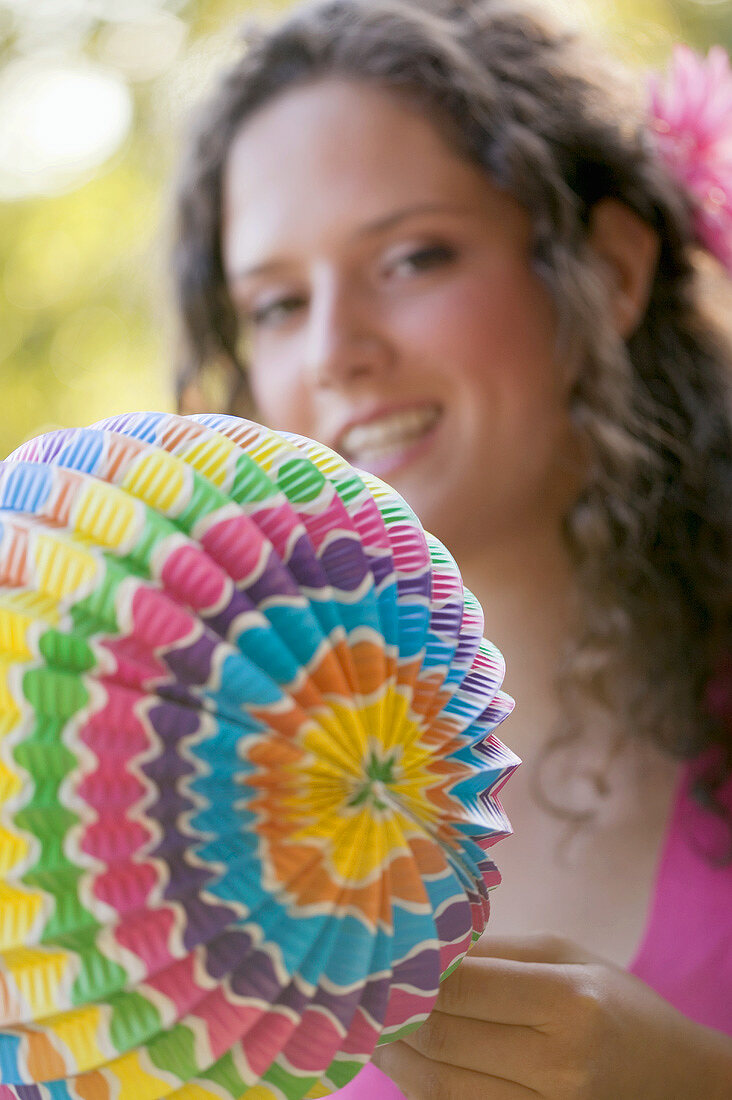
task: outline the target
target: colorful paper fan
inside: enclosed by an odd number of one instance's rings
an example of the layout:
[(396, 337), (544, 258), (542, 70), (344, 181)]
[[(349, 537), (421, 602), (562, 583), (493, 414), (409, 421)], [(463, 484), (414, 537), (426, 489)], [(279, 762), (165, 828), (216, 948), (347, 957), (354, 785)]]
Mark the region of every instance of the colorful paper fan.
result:
[(0, 1093), (23, 1100), (226, 1100), (304, 1097), (313, 1087), (338, 1088), (355, 1076), (378, 1042), (396, 1038), (428, 1016), (440, 982), (486, 925), (489, 889), (500, 880), (486, 850), (510, 829), (496, 795), (518, 761), (492, 733), (513, 705), (501, 690), (503, 659), (482, 636), (482, 615), (446, 549), (428, 536), (399, 495), (319, 445), (232, 418), (136, 414), (32, 440), (0, 466)]

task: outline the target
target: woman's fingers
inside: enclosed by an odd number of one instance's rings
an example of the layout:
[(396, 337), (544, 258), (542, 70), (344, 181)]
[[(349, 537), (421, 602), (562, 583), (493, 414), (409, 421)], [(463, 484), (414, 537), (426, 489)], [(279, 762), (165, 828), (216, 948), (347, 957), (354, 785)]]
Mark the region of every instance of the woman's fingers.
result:
[(522, 962), (511, 959), (467, 956), (458, 968), (441, 986), (435, 1007), (441, 1012), (456, 1017), (465, 1017), (507, 1025), (518, 1025), (528, 1028), (545, 1028), (562, 1014), (564, 1006), (584, 999), (585, 992), (590, 993), (588, 977), (591, 968), (566, 964)]
[(421, 1027), (403, 1040), (413, 1050), (434, 1061), (449, 1063), (461, 1068), (486, 1075), (491, 1075), (526, 1086), (540, 1085), (542, 1073), (552, 1058), (551, 1043), (546, 1035), (532, 1028), (491, 1023), (469, 1018), (461, 1018), (434, 1011)]
[(397, 1084), (408, 1100), (535, 1100), (539, 1095), (536, 1091), (511, 1081), (432, 1060), (401, 1041), (378, 1047), (372, 1061)]
[(592, 963), (605, 961), (570, 940), (551, 933), (539, 933), (516, 937), (499, 936), (486, 933), (469, 950), (470, 957), (486, 957), (510, 959), (527, 962), (566, 963)]

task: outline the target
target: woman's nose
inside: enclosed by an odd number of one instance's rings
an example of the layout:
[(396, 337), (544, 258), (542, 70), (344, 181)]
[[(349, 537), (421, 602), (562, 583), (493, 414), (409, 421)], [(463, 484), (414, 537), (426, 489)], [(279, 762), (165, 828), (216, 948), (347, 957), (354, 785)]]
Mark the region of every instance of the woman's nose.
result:
[(390, 368), (394, 357), (388, 335), (364, 292), (331, 274), (323, 274), (315, 283), (312, 290), (305, 354), (305, 366), (316, 385), (323, 387), (336, 387), (377, 376)]

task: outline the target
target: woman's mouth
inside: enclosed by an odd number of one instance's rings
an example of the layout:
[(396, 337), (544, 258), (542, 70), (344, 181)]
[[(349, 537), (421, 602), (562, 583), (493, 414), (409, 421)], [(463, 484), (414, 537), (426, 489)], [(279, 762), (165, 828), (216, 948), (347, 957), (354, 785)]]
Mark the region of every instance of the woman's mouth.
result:
[(442, 415), (442, 407), (435, 405), (422, 405), (393, 411), (353, 425), (344, 431), (338, 440), (337, 448), (350, 463), (378, 475), (384, 475), (392, 472), (416, 458), (428, 444)]

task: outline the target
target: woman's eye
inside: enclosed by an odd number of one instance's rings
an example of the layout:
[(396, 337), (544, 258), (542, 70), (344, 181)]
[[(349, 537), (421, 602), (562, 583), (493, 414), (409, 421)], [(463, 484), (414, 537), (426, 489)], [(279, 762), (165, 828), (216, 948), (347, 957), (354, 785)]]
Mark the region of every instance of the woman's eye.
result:
[(284, 322), (297, 310), (304, 305), (304, 297), (295, 295), (286, 295), (255, 306), (250, 310), (249, 317), (250, 322), (256, 326), (275, 326)]
[(409, 274), (428, 270), (432, 268), (441, 266), (454, 260), (456, 254), (454, 249), (446, 245), (431, 245), (417, 248), (394, 259), (388, 266), (389, 271), (398, 274)]

